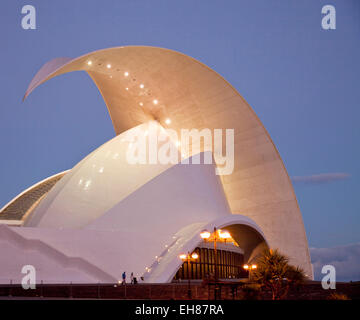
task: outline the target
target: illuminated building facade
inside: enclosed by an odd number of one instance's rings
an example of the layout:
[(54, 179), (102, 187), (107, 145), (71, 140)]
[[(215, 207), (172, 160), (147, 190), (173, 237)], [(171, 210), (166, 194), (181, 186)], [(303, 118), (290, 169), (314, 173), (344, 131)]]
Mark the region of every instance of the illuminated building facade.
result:
[[(266, 130), (251, 108), (237, 91), (218, 74), (195, 59), (174, 51), (151, 47), (116, 47), (92, 52), (77, 58), (56, 58), (45, 64), (34, 77), (25, 94), (24, 99), (40, 84), (59, 75), (74, 71), (86, 71), (95, 83), (103, 97), (113, 124), (116, 136), (92, 152), (72, 168), (42, 181), (24, 191), (0, 210), (0, 239), (3, 256), (13, 257), (1, 261), (0, 282), (21, 281), (21, 265), (32, 264), (38, 269), (38, 281), (57, 283), (66, 282), (117, 282), (124, 270), (147, 282), (161, 283), (170, 282), (184, 272), (179, 254), (198, 250), (200, 259), (196, 266), (194, 278), (212, 270), (213, 249), (206, 247), (199, 235), (204, 229), (211, 230), (215, 227), (228, 230), (236, 244), (218, 250), (221, 276), (237, 276), (241, 264), (256, 260), (257, 255), (266, 247), (277, 248), (289, 257), (292, 264), (302, 267), (310, 279), (312, 272), (306, 235), (300, 211), (291, 182), (279, 154)], [(169, 128), (179, 132), (185, 128), (234, 130), (234, 166), (231, 174), (215, 175), (216, 170), (222, 166), (218, 163), (204, 164), (133, 164), (128, 162), (127, 153), (132, 144), (126, 138), (135, 132), (146, 140), (151, 127), (160, 133)], [(192, 144), (188, 154), (181, 154), (181, 158), (214, 157), (211, 148), (204, 142), (200, 145)], [(179, 147), (178, 142), (167, 136), (167, 141)]]

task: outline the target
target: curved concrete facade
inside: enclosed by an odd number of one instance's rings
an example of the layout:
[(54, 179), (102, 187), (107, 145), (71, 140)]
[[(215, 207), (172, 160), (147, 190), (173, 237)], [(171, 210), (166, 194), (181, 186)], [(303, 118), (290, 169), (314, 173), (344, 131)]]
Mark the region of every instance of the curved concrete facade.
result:
[[(27, 221), (25, 227), (15, 228), (4, 226), (0, 227), (0, 243), (5, 256), (16, 255), (16, 259), (6, 259), (6, 263), (0, 261), (0, 281), (7, 283), (21, 279), (21, 264), (25, 261), (36, 268), (38, 281), (42, 280), (46, 283), (67, 282), (117, 282), (121, 277), (122, 271), (133, 272), (136, 277), (143, 277), (145, 282), (158, 283), (170, 282), (182, 263), (178, 254), (193, 250), (201, 242), (200, 233), (204, 228), (231, 228), (233, 238), (246, 249), (247, 258), (254, 256), (261, 245), (267, 246), (267, 241), (259, 226), (250, 218), (230, 213), (220, 179), (215, 173), (214, 164), (202, 165), (192, 164), (188, 165), (178, 164), (159, 172), (155, 172), (149, 180), (130, 192), (122, 190), (124, 184), (131, 177), (141, 182), (126, 165), (121, 154), (111, 163), (103, 163), (104, 172), (99, 172), (98, 167), (93, 168), (94, 158), (100, 161), (107, 155), (109, 150), (103, 146), (96, 150), (67, 173), (45, 197)], [(109, 195), (105, 202), (94, 202), (94, 197), (111, 182), (112, 190), (106, 190)], [(81, 179), (91, 178), (91, 191), (77, 182)], [(98, 178), (106, 171), (110, 171), (120, 179)], [(148, 168), (144, 168), (139, 175), (144, 178)], [(121, 151), (117, 144), (109, 144), (116, 150)], [(121, 142), (123, 134), (113, 138)], [(59, 271), (65, 265), (64, 274)]]
[(158, 133), (162, 128), (154, 122), (140, 125), (110, 140), (91, 153), (71, 169), (65, 177), (60, 181), (54, 187), (25, 221), (24, 226), (33, 227), (58, 228), (81, 228), (100, 218), (103, 214), (135, 192), (143, 185), (173, 166), (159, 164), (149, 165), (128, 163), (126, 155), (130, 144), (125, 137), (135, 132), (145, 135), (152, 126)]
[[(292, 185), (280, 156), (264, 127), (251, 108), (236, 90), (218, 74), (196, 60), (180, 53), (165, 49), (149, 47), (121, 47), (95, 51), (75, 59), (65, 58), (57, 58), (44, 65), (31, 82), (24, 98), (39, 85), (49, 79), (64, 73), (74, 71), (86, 71), (94, 81), (103, 96), (117, 135), (138, 126), (145, 126), (153, 120), (161, 126), (177, 130), (186, 129), (234, 129), (235, 137), (235, 161), (233, 174), (220, 176), (225, 201), (234, 223), (225, 225), (235, 234), (247, 234), (250, 241), (245, 243), (243, 238), (237, 238), (247, 250), (248, 259), (252, 258), (263, 243), (288, 255), (292, 263), (302, 267), (310, 278), (312, 273), (306, 236), (302, 219)], [(120, 140), (115, 138), (91, 154), (71, 170), (48, 194), (28, 219), (27, 225), (46, 228), (90, 228), (94, 226), (97, 231), (108, 216), (112, 218), (101, 226), (106, 229), (116, 225), (117, 212), (126, 212), (126, 206), (135, 195), (147, 198), (146, 194), (140, 195), (144, 188), (174, 168), (170, 166), (157, 168), (135, 177), (136, 182), (127, 192), (125, 186), (118, 199), (106, 199), (106, 204), (99, 202), (88, 216), (79, 216), (73, 219), (73, 214), (91, 206), (91, 197), (82, 193), (73, 193), (81, 171), (89, 173), (92, 159), (105, 154), (99, 149), (106, 148), (107, 144), (121, 145)], [(203, 227), (221, 215), (221, 210), (215, 210), (213, 216), (206, 214), (194, 213), (193, 221), (189, 220), (186, 225), (175, 225), (180, 229), (188, 230), (188, 241), (197, 234), (199, 226)], [(251, 220), (264, 235), (257, 237), (253, 229), (235, 221), (244, 216)], [(205, 144), (198, 148), (193, 144), (189, 157), (210, 150), (210, 146)], [(133, 209), (141, 204), (134, 201), (129, 208)], [(159, 274), (148, 279), (166, 279)], [(61, 218), (61, 211), (64, 207), (66, 214)], [(171, 119), (171, 124), (165, 123), (167, 118)], [(63, 208), (60, 199), (66, 200)], [(177, 217), (168, 223), (176, 223)], [(102, 187), (107, 184), (99, 180)], [(66, 209), (66, 202), (72, 203)], [(141, 205), (137, 211), (141, 213)], [(227, 215), (224, 210), (224, 220)]]

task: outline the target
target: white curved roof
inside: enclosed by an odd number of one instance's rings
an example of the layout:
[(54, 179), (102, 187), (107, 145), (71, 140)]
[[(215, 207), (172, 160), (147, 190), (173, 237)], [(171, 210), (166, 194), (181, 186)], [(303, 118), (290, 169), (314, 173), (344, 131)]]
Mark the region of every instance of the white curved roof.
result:
[[(91, 185), (95, 192), (88, 193), (85, 188), (72, 189), (74, 178), (79, 171), (86, 175), (87, 162), (92, 163), (92, 157), (90, 156), (72, 169), (50, 192), (44, 200), (45, 206), (39, 206), (27, 222), (32, 225), (11, 230), (17, 237), (7, 237), (1, 242), (4, 253), (13, 252), (20, 258), (11, 260), (0, 268), (0, 281), (20, 268), (24, 255), (28, 264), (34, 265), (39, 272), (38, 280), (43, 280), (47, 283), (60, 281), (85, 282), (91, 277), (95, 277), (96, 282), (105, 282), (111, 279), (121, 279), (122, 271), (133, 272), (139, 279), (142, 275), (146, 282), (170, 282), (181, 264), (179, 253), (191, 251), (201, 242), (200, 231), (207, 228), (231, 226), (233, 228), (245, 227), (249, 229), (231, 231), (234, 238), (250, 254), (266, 242), (260, 228), (249, 218), (239, 215), (232, 215), (229, 210), (219, 177), (215, 173), (214, 164), (203, 165), (191, 164), (187, 165), (177, 164), (165, 170), (123, 198), (121, 196), (121, 183), (113, 184), (110, 192), (115, 194), (119, 191), (119, 201), (109, 209), (102, 211), (92, 210), (92, 197), (103, 188), (108, 178), (98, 180), (92, 176), (95, 182)], [(134, 173), (120, 163), (111, 173), (126, 180)], [(51, 269), (54, 265), (54, 261), (68, 266), (66, 273), (61, 274), (58, 267)], [(72, 198), (62, 197), (62, 192), (67, 193), (67, 187), (72, 191)], [(93, 153), (109, 154), (107, 148), (100, 148)], [(72, 211), (71, 203), (76, 207), (80, 204), (84, 208), (80, 211)], [(71, 265), (66, 261), (77, 261), (82, 262)], [(122, 134), (114, 139), (122, 141)], [(60, 214), (55, 208), (64, 209)], [(94, 174), (90, 168), (88, 174)], [(27, 252), (31, 246), (31, 253)], [(78, 268), (73, 271), (72, 266)], [(15, 240), (20, 237), (21, 241)]]
[[(171, 128), (178, 130), (184, 128), (235, 129), (235, 168), (231, 175), (221, 176), (221, 181), (231, 213), (244, 215), (254, 220), (264, 233), (271, 247), (276, 248), (290, 257), (291, 262), (304, 268), (307, 274), (312, 274), (305, 231), (299, 207), (289, 178), (283, 163), (269, 135), (251, 108), (234, 88), (215, 72), (199, 62), (183, 54), (165, 49), (149, 47), (120, 47), (95, 51), (75, 59), (61, 58), (50, 61), (41, 69), (30, 84), (25, 97), (36, 87), (48, 79), (67, 72), (80, 70), (85, 71), (91, 76), (103, 96), (117, 134), (152, 120), (156, 120), (165, 127), (165, 118), (171, 118)], [(138, 179), (139, 184), (143, 185), (149, 177)], [(206, 145), (204, 149), (197, 150), (193, 148), (193, 154), (206, 150)]]
[[(152, 123), (145, 123), (122, 134), (109, 141), (94, 151), (72, 168), (64, 178), (57, 183), (47, 196), (32, 213), (30, 217), (25, 222), (24, 226), (76, 228), (83, 227), (100, 217), (117, 204), (140, 188), (142, 185), (150, 181), (158, 175), (172, 166), (159, 164), (149, 165), (135, 164), (131, 164), (127, 161), (126, 154), (130, 143), (126, 139), (127, 134), (131, 135), (135, 130), (140, 132), (144, 135), (150, 130), (149, 128)], [(161, 127), (155, 123), (159, 131)]]

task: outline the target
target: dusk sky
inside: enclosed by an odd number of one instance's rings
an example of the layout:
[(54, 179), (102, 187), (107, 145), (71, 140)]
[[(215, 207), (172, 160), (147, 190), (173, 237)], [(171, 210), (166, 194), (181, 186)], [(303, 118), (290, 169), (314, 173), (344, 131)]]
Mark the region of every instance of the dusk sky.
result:
[[(351, 261), (352, 269), (340, 276), (345, 280), (360, 280), (360, 204), (359, 200), (360, 180), (360, 126), (360, 93), (359, 86), (360, 64), (360, 1), (308, 0), (294, 1), (244, 0), (193, 0), (169, 1), (149, 0), (58, 1), (38, 0), (22, 1), (5, 0), (0, 5), (1, 71), (0, 145), (1, 151), (0, 182), (0, 208), (29, 186), (47, 177), (72, 167), (90, 152), (115, 135), (105, 104), (95, 85), (85, 72), (74, 72), (52, 79), (34, 91), (23, 104), (21, 100), (32, 78), (43, 64), (56, 57), (76, 57), (94, 50), (117, 46), (140, 45), (163, 47), (182, 52), (199, 60), (215, 70), (233, 85), (252, 107), (270, 134), (292, 178), (304, 221), (310, 248), (313, 263)], [(21, 26), (21, 8), (28, 3), (36, 8), (37, 30), (24, 30)], [(336, 9), (336, 30), (323, 30), (321, 26), (321, 7), (331, 3)]]

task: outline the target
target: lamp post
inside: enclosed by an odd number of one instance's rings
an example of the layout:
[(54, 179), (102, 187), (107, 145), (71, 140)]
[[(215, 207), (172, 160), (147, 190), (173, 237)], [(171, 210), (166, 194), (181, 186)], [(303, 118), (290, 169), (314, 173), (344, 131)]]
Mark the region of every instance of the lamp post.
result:
[(251, 271), (257, 268), (257, 265), (255, 264), (246, 264), (242, 267), (249, 272), (248, 276), (248, 280), (251, 280)]
[[(231, 238), (231, 236), (229, 232), (220, 230), (215, 227), (214, 227), (213, 231), (214, 249), (214, 259), (215, 269), (214, 276), (215, 288), (214, 297), (216, 301), (217, 299), (217, 293), (218, 289), (217, 284), (218, 280), (218, 276), (217, 249), (217, 241), (223, 238), (226, 242), (226, 239)], [(209, 231), (205, 230), (200, 233), (201, 238), (205, 241), (210, 238), (211, 234)]]
[(182, 254), (178, 257), (182, 260), (187, 262), (187, 267), (188, 285), (188, 298), (191, 299), (191, 295), (190, 278), (190, 262), (192, 261), (196, 261), (198, 258), (198, 254), (195, 252), (194, 251), (191, 255), (189, 251), (188, 254)]

